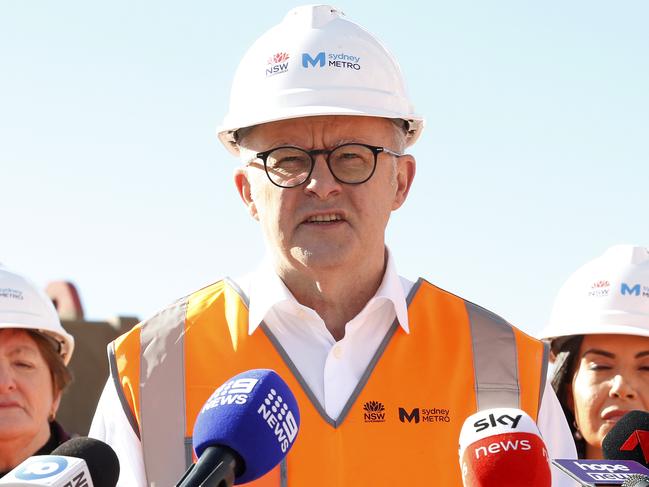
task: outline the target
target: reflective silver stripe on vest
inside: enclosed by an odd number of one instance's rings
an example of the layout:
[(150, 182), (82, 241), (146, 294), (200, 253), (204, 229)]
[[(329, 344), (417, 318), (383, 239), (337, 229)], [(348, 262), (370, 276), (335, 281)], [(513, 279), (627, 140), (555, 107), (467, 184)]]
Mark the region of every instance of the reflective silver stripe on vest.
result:
[(511, 326), (501, 318), (493, 313), (470, 302), (464, 301), (469, 318), (473, 351), (477, 409), (482, 410), (489, 408), (502, 407), (520, 408), (520, 389), (518, 375), (518, 369), (517, 350), (514, 332)]
[(544, 342), (543, 359), (543, 363), (541, 369), (541, 377), (540, 384), (539, 399), (537, 413), (537, 418), (540, 410), (543, 397), (547, 380), (547, 375), (549, 360), (550, 350), (550, 346), (548, 342)]
[[(185, 437), (184, 347), (183, 342), (187, 301), (183, 299), (175, 303), (144, 323), (141, 330), (140, 389), (141, 431), (142, 448), (148, 485), (152, 487), (167, 487), (181, 477), (191, 460), (191, 440), (188, 446)], [(189, 459), (187, 456), (189, 445)]]
[(108, 356), (110, 373), (110, 377), (112, 378), (114, 385), (116, 391), (122, 407), (127, 419), (138, 439), (141, 439), (140, 434), (140, 428), (132, 410), (124, 394), (124, 391), (121, 385), (115, 354), (115, 346), (113, 341), (108, 346)]
[[(287, 365), (298, 380), (307, 394), (312, 394), (310, 390), (299, 373), (299, 372), (274, 336), (270, 331), (263, 321), (261, 327), (266, 335), (286, 362)], [(227, 277), (223, 280), (235, 291), (242, 301), (247, 309), (249, 309), (249, 298), (233, 280)], [(288, 487), (288, 480), (287, 461), (286, 456), (281, 461), (279, 466), (280, 470), (280, 483), (279, 487)]]

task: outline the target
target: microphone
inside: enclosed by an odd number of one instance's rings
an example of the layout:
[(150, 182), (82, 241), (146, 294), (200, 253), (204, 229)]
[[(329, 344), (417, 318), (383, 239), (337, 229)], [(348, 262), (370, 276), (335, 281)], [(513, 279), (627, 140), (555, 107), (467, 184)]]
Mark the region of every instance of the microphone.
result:
[(85, 437), (77, 437), (69, 440), (58, 447), (49, 455), (43, 455), (33, 456), (28, 458), (0, 479), (0, 487), (115, 487), (118, 481), (120, 468), (117, 456), (112, 448), (102, 441)]
[(204, 404), (196, 419), (193, 432), (193, 445), (198, 461), (187, 470), (175, 487), (228, 487), (252, 481), (264, 475), (282, 461), (294, 443), (299, 429), (300, 417), (297, 401), (286, 383), (275, 371), (267, 369), (253, 369), (234, 376), (218, 388)]
[(632, 460), (637, 462), (646, 467), (649, 467), (649, 413), (644, 411), (634, 410), (622, 416), (604, 438), (602, 442), (602, 447), (604, 458), (616, 460)]
[(511, 408), (495, 408), (484, 410), (469, 416), (463, 424), (460, 435), (459, 455), (464, 487), (551, 487), (551, 474), (548, 453), (537, 426), (528, 414), (519, 409)]
[(598, 485), (604, 485), (643, 486), (644, 484), (629, 483), (631, 478), (636, 480), (649, 479), (649, 469), (634, 461), (628, 460), (584, 459), (553, 459), (552, 463), (582, 486), (591, 487)]
[(629, 477), (622, 483), (622, 487), (649, 487), (649, 476), (640, 474), (634, 474)]

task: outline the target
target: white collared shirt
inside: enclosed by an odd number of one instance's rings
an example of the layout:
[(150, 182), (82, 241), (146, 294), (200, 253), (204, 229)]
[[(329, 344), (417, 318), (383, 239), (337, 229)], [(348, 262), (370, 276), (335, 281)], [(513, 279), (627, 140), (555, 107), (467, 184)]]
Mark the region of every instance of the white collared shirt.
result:
[(398, 276), (391, 256), (389, 256), (385, 274), (379, 289), (357, 316), (346, 324), (344, 337), (337, 342), (326, 327), (325, 323), (315, 311), (298, 303), (281, 279), (276, 275), (268, 258), (256, 272), (235, 280), (249, 298), (249, 334), (253, 334), (263, 320), (277, 339), (305, 380), (312, 393), (329, 416), (335, 420), (340, 414), (366, 370), (368, 365), (395, 319), (404, 332), (409, 333), (405, 290), (410, 290), (414, 283)]
[[(267, 259), (256, 271), (234, 281), (249, 298), (249, 334), (256, 333), (260, 324), (264, 322), (283, 348), (307, 384), (313, 396), (332, 419), (337, 418), (355, 389), (395, 318), (404, 332), (409, 333), (406, 298), (415, 283), (399, 276), (390, 253), (383, 280), (377, 292), (358, 315), (346, 324), (344, 338), (337, 342), (327, 329), (323, 321), (315, 311), (298, 303), (275, 272)], [(122, 408), (113, 381), (109, 378), (101, 397), (88, 435), (106, 442), (117, 452), (121, 469), (118, 487), (146, 487), (140, 440), (133, 431)], [(551, 458), (577, 458), (574, 442), (557, 398), (548, 381), (545, 388), (538, 417), (538, 426)], [(553, 466), (553, 487), (574, 487), (575, 483)]]

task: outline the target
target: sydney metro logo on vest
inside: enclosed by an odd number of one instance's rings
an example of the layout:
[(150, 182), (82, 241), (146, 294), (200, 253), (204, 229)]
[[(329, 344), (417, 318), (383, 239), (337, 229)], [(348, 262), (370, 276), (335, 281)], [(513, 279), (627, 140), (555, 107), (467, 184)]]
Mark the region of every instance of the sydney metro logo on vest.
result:
[(258, 379), (250, 378), (240, 378), (228, 382), (219, 387), (205, 403), (201, 411), (203, 413), (215, 407), (234, 404), (242, 405), (246, 403), (250, 394), (258, 382)]

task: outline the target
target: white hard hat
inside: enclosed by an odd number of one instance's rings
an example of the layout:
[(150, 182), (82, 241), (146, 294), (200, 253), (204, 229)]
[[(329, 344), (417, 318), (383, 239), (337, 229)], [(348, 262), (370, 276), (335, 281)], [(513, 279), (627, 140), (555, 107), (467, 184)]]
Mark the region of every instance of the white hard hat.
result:
[(59, 346), (59, 352), (65, 364), (69, 363), (74, 347), (74, 338), (62, 326), (53, 304), (45, 293), (24, 277), (0, 266), (0, 328), (17, 328), (32, 329), (40, 332), (54, 339)]
[(218, 136), (229, 151), (237, 155), (236, 130), (268, 122), (308, 116), (327, 115), (360, 115), (404, 120), (407, 133), (407, 145), (413, 144), (423, 130), (423, 119), (415, 114), (407, 94), (404, 80), (398, 62), (379, 40), (358, 24), (346, 19), (341, 11), (329, 5), (309, 5), (295, 8), (288, 13), (281, 23), (270, 29), (253, 44), (242, 59), (236, 72), (232, 86), (229, 111), (218, 130)]
[(649, 248), (629, 245), (618, 245), (610, 248), (601, 256), (589, 262), (576, 271), (561, 288), (555, 301), (548, 325), (542, 332), (541, 338), (552, 340), (552, 347), (555, 352), (570, 336), (589, 334), (621, 334), (649, 336)]

